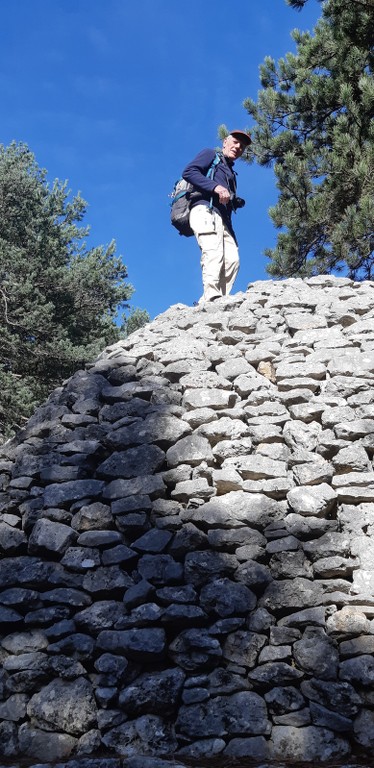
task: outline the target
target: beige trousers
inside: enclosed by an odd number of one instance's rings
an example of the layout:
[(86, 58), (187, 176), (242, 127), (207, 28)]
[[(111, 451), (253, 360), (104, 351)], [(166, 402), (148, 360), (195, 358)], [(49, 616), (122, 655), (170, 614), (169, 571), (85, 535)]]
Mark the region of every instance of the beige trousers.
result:
[(239, 254), (237, 245), (233, 237), (223, 223), (222, 218), (215, 212), (205, 205), (197, 205), (190, 211), (190, 225), (195, 235), (201, 251), (201, 262), (204, 293), (200, 300), (210, 301), (229, 294), (232, 288), (239, 269)]

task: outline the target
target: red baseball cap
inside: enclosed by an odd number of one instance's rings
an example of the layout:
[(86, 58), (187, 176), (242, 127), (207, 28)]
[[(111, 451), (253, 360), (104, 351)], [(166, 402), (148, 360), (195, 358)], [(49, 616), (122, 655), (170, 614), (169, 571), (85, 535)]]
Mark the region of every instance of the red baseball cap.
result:
[(231, 130), (230, 134), (242, 142), (247, 146), (249, 146), (250, 145), (252, 141), (251, 137), (249, 133), (241, 130)]

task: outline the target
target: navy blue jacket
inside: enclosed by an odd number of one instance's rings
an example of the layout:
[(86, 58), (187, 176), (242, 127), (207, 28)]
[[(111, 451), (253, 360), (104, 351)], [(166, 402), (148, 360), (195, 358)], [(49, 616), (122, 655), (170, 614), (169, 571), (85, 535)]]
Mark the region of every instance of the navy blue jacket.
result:
[(235, 234), (233, 230), (231, 219), (233, 208), (231, 202), (226, 205), (221, 204), (217, 195), (212, 192), (217, 185), (221, 185), (230, 191), (234, 197), (236, 193), (236, 174), (233, 168), (234, 163), (223, 156), (221, 162), (216, 166), (213, 179), (207, 178), (206, 175), (216, 155), (216, 150), (207, 148), (201, 151), (185, 168), (182, 174), (183, 178), (194, 186), (200, 194), (194, 194), (193, 201), (191, 207), (200, 204), (204, 204), (209, 205), (212, 198), (212, 207), (221, 217), (224, 222), (236, 241)]

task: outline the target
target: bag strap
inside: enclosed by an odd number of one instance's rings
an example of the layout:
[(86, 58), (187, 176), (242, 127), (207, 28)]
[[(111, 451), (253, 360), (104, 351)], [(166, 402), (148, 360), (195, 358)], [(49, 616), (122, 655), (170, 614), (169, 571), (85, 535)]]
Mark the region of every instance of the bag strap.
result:
[[(207, 175), (206, 173), (207, 178), (213, 179), (216, 167), (221, 161), (222, 159), (221, 155), (217, 152), (216, 153), (211, 165), (208, 170)], [(209, 208), (211, 210), (213, 206), (213, 194), (210, 199)]]

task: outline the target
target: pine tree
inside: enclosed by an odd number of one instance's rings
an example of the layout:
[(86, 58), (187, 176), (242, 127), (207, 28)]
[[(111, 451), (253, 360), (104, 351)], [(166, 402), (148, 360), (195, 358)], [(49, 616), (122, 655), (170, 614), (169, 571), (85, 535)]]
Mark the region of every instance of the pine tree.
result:
[[(276, 247), (264, 251), (271, 260), (267, 271), (273, 276), (306, 276), (321, 273), (343, 273), (355, 279), (372, 279), (374, 275), (373, 257), (374, 235), (374, 84), (373, 80), (374, 0), (326, 0), (322, 6), (322, 15), (314, 30), (314, 34), (294, 30), (292, 36), (296, 44), (296, 54), (289, 53), (277, 63), (268, 56), (260, 67), (261, 87), (257, 103), (248, 98), (243, 104), (255, 120), (253, 152), (258, 162), (264, 165), (274, 164), (280, 198), (269, 213), (279, 232)], [(308, 0), (286, 0), (290, 6), (301, 9)]]
[(21, 426), (37, 404), (47, 397), (51, 390), (120, 336), (117, 312), (127, 307), (134, 288), (126, 281), (127, 270), (120, 258), (115, 255), (115, 242), (87, 250), (86, 243), (88, 228), (80, 225), (85, 214), (86, 204), (79, 194), (71, 199), (66, 184), (57, 180), (51, 186), (47, 183), (45, 170), (39, 168), (32, 153), (25, 144), (12, 143), (9, 147), (0, 146), (0, 416), (0, 435), (6, 436)]
[(130, 334), (139, 329), (143, 327), (150, 322), (150, 318), (149, 314), (146, 310), (138, 308), (131, 308), (130, 312), (124, 319), (123, 323), (121, 327), (121, 337), (127, 338)]

